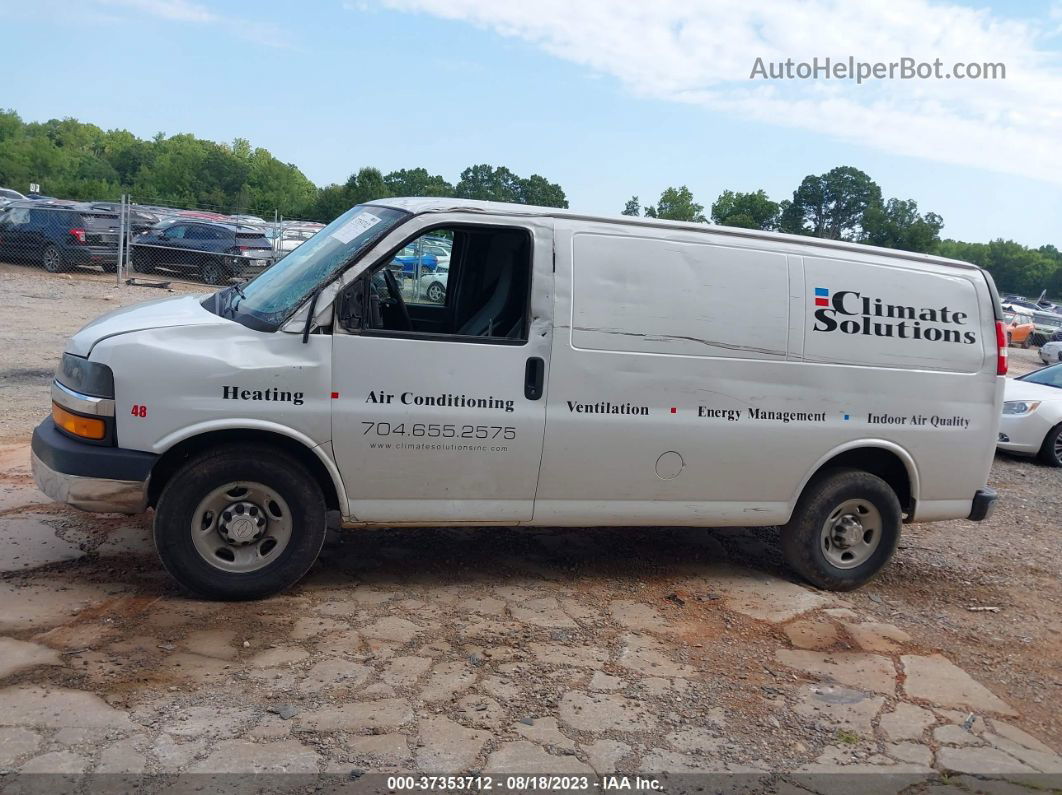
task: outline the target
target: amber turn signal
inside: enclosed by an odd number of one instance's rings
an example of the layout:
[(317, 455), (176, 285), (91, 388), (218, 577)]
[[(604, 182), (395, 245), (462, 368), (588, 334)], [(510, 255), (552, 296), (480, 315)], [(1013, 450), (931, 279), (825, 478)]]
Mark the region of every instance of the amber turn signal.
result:
[(52, 417), (57, 426), (73, 435), (92, 440), (103, 440), (106, 436), (106, 425), (103, 419), (92, 417), (87, 417), (74, 414), (54, 403), (52, 407)]

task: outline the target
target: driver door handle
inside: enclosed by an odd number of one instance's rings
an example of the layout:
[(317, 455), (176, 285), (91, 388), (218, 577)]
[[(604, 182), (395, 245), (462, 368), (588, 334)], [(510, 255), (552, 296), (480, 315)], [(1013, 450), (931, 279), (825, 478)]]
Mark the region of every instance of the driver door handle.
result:
[(529, 400), (537, 400), (541, 398), (543, 391), (545, 366), (543, 358), (538, 357), (529, 357), (525, 366), (525, 378), (524, 391), (525, 397)]

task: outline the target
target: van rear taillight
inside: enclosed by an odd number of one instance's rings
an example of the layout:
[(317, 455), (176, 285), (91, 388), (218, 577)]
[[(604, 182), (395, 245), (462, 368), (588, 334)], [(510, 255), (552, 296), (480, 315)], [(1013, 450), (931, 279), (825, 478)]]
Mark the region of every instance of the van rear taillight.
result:
[(998, 319), (995, 324), (996, 328), (997, 354), (997, 375), (1007, 375), (1008, 369), (1009, 357), (1007, 339), (1004, 322)]
[(84, 228), (73, 228), (69, 230), (69, 234), (73, 236), (78, 242), (84, 244), (86, 241), (86, 233)]

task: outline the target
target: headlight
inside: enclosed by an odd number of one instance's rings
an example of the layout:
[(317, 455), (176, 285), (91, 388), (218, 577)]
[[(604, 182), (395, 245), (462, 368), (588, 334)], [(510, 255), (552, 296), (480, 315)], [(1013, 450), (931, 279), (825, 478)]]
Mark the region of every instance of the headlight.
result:
[(1008, 401), (1003, 403), (1002, 415), (1023, 415), (1028, 414), (1036, 410), (1040, 404), (1040, 401)]
[(62, 385), (76, 392), (95, 397), (114, 398), (114, 384), (113, 373), (109, 367), (97, 362), (93, 362), (81, 357), (66, 353), (63, 356), (57, 369), (55, 378)]

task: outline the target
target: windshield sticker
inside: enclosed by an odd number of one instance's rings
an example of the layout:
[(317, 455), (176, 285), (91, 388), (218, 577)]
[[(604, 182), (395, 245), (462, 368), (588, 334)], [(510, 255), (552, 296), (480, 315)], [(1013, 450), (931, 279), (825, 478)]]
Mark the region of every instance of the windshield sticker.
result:
[(345, 245), (359, 235), (381, 222), (381, 218), (369, 212), (363, 212), (353, 217), (346, 223), (330, 235)]

